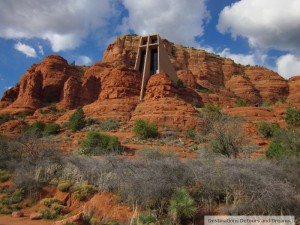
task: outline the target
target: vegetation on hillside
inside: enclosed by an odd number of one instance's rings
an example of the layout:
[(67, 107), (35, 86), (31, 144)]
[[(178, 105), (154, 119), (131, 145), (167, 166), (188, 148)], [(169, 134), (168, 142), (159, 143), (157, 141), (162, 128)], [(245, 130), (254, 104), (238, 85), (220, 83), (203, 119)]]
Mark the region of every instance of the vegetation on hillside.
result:
[(158, 128), (156, 124), (154, 123), (149, 123), (141, 119), (137, 119), (139, 120), (136, 120), (133, 127), (133, 131), (137, 137), (141, 138), (142, 139), (154, 138), (158, 136)]
[[(13, 209), (12, 205), (17, 204), (23, 208), (22, 199), (26, 196), (33, 196), (42, 185), (49, 183), (54, 179), (63, 181), (57, 187), (64, 191), (71, 191), (78, 200), (86, 201), (96, 192), (113, 192), (118, 194), (120, 201), (138, 205), (142, 214), (135, 219), (162, 221), (168, 220), (175, 224), (189, 224), (201, 215), (210, 213), (217, 207), (221, 207), (221, 211), (235, 215), (272, 214), (299, 215), (300, 206), (296, 196), (300, 194), (299, 173), (299, 159), (284, 159), (284, 161), (270, 161), (266, 159), (255, 160), (224, 157), (217, 153), (209, 152), (196, 158), (182, 161), (175, 155), (166, 155), (156, 152), (154, 157), (149, 154), (145, 154), (140, 157), (130, 160), (113, 156), (106, 156), (98, 159), (89, 157), (74, 156), (65, 156), (57, 154), (53, 147), (41, 145), (38, 139), (33, 136), (20, 137), (13, 140), (0, 137), (0, 168), (14, 175), (5, 179), (13, 179), (15, 189), (1, 197), (0, 204), (10, 213)], [(59, 202), (45, 201), (46, 209), (42, 211), (44, 218), (51, 219), (61, 215), (62, 206)], [(98, 146), (100, 140), (98, 134), (91, 133), (92, 138), (87, 146)], [(146, 212), (151, 209), (155, 209), (154, 217), (149, 216)], [(97, 141), (93, 142), (95, 136)]]

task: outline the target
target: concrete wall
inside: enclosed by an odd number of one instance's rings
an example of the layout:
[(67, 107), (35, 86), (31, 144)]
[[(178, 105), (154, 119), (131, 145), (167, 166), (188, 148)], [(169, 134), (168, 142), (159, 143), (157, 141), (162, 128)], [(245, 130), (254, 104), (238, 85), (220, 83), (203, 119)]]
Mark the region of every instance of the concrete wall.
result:
[(140, 95), (140, 99), (142, 100), (144, 96), (146, 86), (151, 74), (150, 72), (151, 58), (151, 49), (158, 49), (158, 68), (159, 72), (163, 72), (167, 74), (174, 83), (177, 83), (178, 79), (176, 72), (172, 64), (166, 51), (162, 41), (159, 36), (160, 35), (150, 35), (142, 37), (141, 36), (140, 45), (138, 51), (138, 52), (135, 65), (135, 70), (139, 70), (140, 65), (141, 61), (141, 55), (143, 50), (147, 51), (146, 52), (144, 64), (143, 74), (141, 90)]

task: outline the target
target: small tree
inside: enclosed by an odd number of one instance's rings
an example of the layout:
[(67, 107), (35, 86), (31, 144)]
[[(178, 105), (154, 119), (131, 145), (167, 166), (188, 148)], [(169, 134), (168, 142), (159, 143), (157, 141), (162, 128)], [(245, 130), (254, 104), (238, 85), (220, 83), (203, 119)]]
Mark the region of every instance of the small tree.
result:
[(273, 138), (271, 143), (266, 153), (266, 157), (279, 160), (282, 159), (287, 158), (296, 157), (300, 158), (300, 142), (299, 135), (300, 137), (300, 132), (290, 129), (281, 129), (277, 131), (276, 131)]
[(32, 124), (28, 126), (26, 126), (23, 128), (23, 132), (29, 134), (29, 133), (34, 134), (37, 136), (35, 137), (39, 137), (39, 138), (43, 136), (43, 132), (45, 128), (46, 124), (45, 123), (40, 121), (37, 121)]
[(287, 123), (288, 124), (292, 126), (300, 126), (300, 109), (294, 108), (296, 107), (288, 106), (285, 113), (286, 115), (285, 120)]
[(183, 222), (187, 219), (191, 218), (195, 215), (196, 211), (196, 205), (194, 199), (189, 195), (188, 191), (184, 188), (178, 188), (174, 193), (171, 198), (170, 200), (170, 204), (168, 209), (168, 213), (171, 217), (174, 223), (183, 224), (178, 222)]
[(70, 117), (69, 119), (68, 126), (73, 132), (75, 132), (84, 128), (86, 122), (85, 120), (85, 116), (83, 111), (82, 108), (78, 108)]
[(110, 153), (115, 152), (119, 152), (121, 148), (120, 144), (117, 137), (109, 135), (97, 133), (95, 132), (89, 132), (86, 136), (82, 141), (81, 144), (82, 149), (83, 147), (83, 154), (93, 154), (98, 155)]
[(149, 123), (141, 119), (137, 119), (134, 124), (133, 131), (135, 134), (137, 136), (142, 139), (154, 138), (158, 136), (158, 129), (156, 124), (154, 123)]
[(103, 121), (101, 125), (101, 129), (104, 131), (111, 131), (116, 130), (120, 127), (120, 123), (119, 121), (115, 121), (111, 119), (106, 119), (108, 120)]
[(220, 153), (228, 157), (232, 157), (237, 158), (240, 153), (246, 153), (247, 148), (246, 147), (246, 138), (242, 131), (242, 124), (239, 120), (224, 116), (219, 119), (219, 120), (214, 122), (210, 134), (210, 146), (213, 151), (217, 153)]
[(44, 129), (43, 135), (45, 136), (54, 135), (58, 134), (60, 131), (60, 126), (58, 124), (52, 123), (54, 124), (47, 124)]
[(272, 123), (262, 122), (257, 124), (258, 133), (263, 135), (265, 138), (269, 138), (273, 137), (273, 136), (275, 132), (275, 131), (279, 129), (279, 125), (276, 123)]
[(244, 107), (242, 106), (246, 106), (246, 104), (242, 98), (238, 98), (236, 101), (237, 106)]

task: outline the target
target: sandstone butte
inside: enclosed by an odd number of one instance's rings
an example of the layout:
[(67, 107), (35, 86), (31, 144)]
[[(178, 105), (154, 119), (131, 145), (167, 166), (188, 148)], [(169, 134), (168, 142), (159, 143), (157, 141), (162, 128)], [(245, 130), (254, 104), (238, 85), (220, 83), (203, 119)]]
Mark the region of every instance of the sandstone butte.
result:
[[(260, 66), (245, 66), (237, 64), (233, 61), (199, 49), (184, 47), (164, 40), (165, 46), (179, 78), (183, 81), (187, 88), (178, 87), (163, 73), (153, 75), (148, 82), (143, 102), (139, 102), (139, 95), (141, 83), (141, 74), (132, 69), (134, 65), (140, 37), (136, 35), (126, 35), (116, 39), (113, 43), (109, 45), (104, 53), (102, 61), (96, 63), (90, 67), (70, 65), (65, 59), (57, 55), (50, 55), (39, 63), (31, 66), (21, 78), (18, 84), (5, 92), (0, 102), (0, 113), (18, 114), (22, 112), (27, 112), (33, 115), (32, 120), (42, 117), (47, 121), (62, 123), (66, 121), (73, 109), (81, 106), (87, 116), (100, 120), (111, 118), (129, 122), (142, 118), (165, 126), (187, 128), (196, 126), (202, 122), (196, 108), (208, 103), (221, 106), (229, 115), (239, 115), (254, 120), (280, 120), (283, 110), (271, 110), (261, 107), (252, 106), (267, 101), (275, 102), (283, 99), (299, 108), (300, 92), (300, 76), (296, 76), (286, 80), (277, 73)], [(46, 107), (55, 103), (57, 108), (65, 109), (66, 113), (60, 117), (46, 116), (38, 114), (39, 109)], [(237, 99), (242, 99), (249, 107), (236, 107)], [(9, 121), (2, 130), (18, 124)]]

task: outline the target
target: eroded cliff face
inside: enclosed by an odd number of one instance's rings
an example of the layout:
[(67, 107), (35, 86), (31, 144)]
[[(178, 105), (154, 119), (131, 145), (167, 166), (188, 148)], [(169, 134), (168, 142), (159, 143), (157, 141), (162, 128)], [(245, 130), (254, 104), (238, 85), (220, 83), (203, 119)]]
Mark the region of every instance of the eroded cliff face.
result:
[(234, 107), (238, 98), (243, 99), (247, 104), (260, 103), (266, 100), (274, 101), (285, 98), (292, 103), (298, 102), (300, 97), (300, 77), (293, 77), (288, 82), (276, 73), (263, 67), (242, 66), (229, 59), (222, 58), (216, 55), (197, 49), (180, 46), (164, 40), (165, 46), (179, 78), (183, 81), (187, 88), (179, 87), (170, 80), (167, 75), (163, 73), (152, 76), (148, 82), (143, 103), (139, 103), (139, 96), (141, 84), (141, 75), (133, 69), (139, 43), (140, 37), (135, 35), (126, 35), (116, 39), (114, 43), (110, 44), (104, 53), (102, 62), (98, 62), (90, 67), (85, 67), (69, 65), (67, 61), (58, 55), (50, 55), (38, 64), (32, 65), (21, 78), (18, 84), (5, 92), (0, 102), (0, 114), (5, 113), (16, 114), (23, 111), (33, 113), (41, 108), (54, 104), (59, 108), (67, 109), (66, 120), (68, 116), (68, 111), (82, 106), (87, 116), (96, 118), (100, 120), (110, 118), (126, 121), (133, 121), (140, 117), (170, 126), (192, 127), (198, 123), (198, 113), (193, 107), (202, 106), (206, 103), (216, 104), (227, 108)]
[[(267, 100), (275, 101), (282, 98), (285, 98), (289, 95), (288, 82), (275, 72), (259, 66), (244, 66), (235, 63), (230, 59), (226, 59), (205, 51), (193, 48), (189, 48), (174, 44), (164, 39), (164, 45), (177, 72), (179, 78), (191, 88), (197, 88), (197, 85), (208, 89), (215, 94), (235, 98), (239, 97), (252, 103), (258, 103)], [(108, 47), (104, 54), (103, 61), (113, 65), (124, 65), (130, 68), (134, 68), (135, 58), (137, 51), (140, 37), (135, 35), (127, 35), (116, 39), (116, 41)]]

